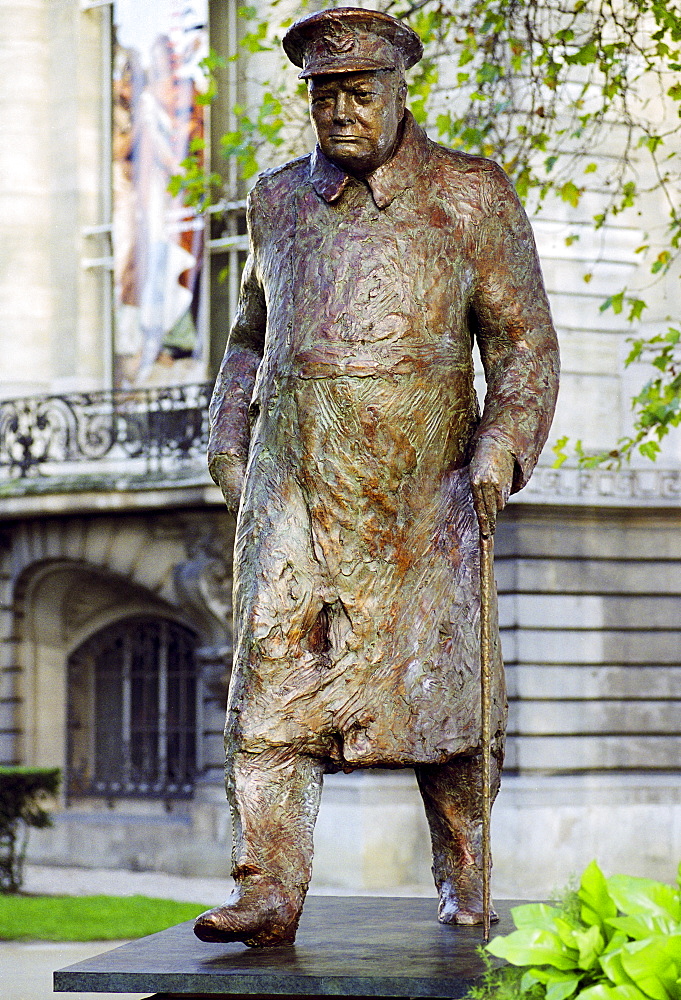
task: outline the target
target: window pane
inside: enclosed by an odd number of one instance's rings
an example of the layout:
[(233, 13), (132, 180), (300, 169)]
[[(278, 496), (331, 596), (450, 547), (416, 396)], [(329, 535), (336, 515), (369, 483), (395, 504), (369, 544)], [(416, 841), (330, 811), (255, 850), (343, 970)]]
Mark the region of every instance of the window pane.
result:
[(137, 618), (113, 625), (91, 637), (69, 660), (69, 763), (68, 786), (70, 794), (114, 796), (129, 795), (176, 797), (191, 794), (196, 770), (196, 680), (194, 650), (195, 636), (189, 630), (169, 621)]
[(203, 283), (204, 219), (186, 205), (183, 194), (171, 195), (167, 186), (193, 148), (205, 141), (206, 107), (198, 101), (207, 88), (207, 76), (200, 62), (208, 53), (207, 0), (161, 0), (150, 5), (132, 0), (114, 0), (113, 104), (112, 141), (115, 359), (114, 384), (120, 388), (200, 382), (206, 376), (205, 299)]
[(122, 635), (116, 633), (104, 637), (99, 654), (94, 657), (94, 685), (95, 695), (94, 718), (95, 722), (94, 755), (95, 788), (102, 786), (119, 788), (125, 776), (125, 758), (122, 729), (123, 707), (123, 670), (124, 648)]

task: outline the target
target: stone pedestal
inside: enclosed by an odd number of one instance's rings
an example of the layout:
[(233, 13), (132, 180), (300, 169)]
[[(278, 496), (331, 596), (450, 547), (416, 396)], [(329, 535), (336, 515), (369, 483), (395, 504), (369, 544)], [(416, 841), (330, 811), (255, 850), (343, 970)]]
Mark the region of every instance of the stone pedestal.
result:
[[(371, 897), (308, 897), (295, 945), (269, 949), (252, 949), (240, 944), (206, 944), (195, 939), (190, 921), (54, 973), (54, 984), (56, 992), (153, 993), (156, 1000), (220, 997), (280, 998), (285, 997), (359, 997), (462, 998), (485, 970), (477, 949), (482, 942), (482, 928), (444, 926), (437, 923), (435, 899)], [(496, 905), (501, 918), (492, 933), (509, 933), (513, 928), (508, 901)]]

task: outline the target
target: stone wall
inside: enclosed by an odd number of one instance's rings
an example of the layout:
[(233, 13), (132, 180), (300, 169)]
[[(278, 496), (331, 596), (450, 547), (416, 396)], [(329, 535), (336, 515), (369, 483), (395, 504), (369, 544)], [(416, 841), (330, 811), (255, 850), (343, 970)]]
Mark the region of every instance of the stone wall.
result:
[(108, 10), (82, 11), (77, 0), (4, 0), (0, 5), (0, 62), (3, 84), (0, 90), (0, 124), (3, 136), (0, 159), (3, 183), (0, 195), (0, 231), (3, 246), (0, 273), (0, 304), (3, 320), (0, 330), (0, 354), (12, 362), (3, 371), (1, 386), (3, 396), (98, 386), (107, 378), (109, 345), (104, 341), (106, 298), (100, 271), (82, 267), (81, 259), (106, 254), (106, 239), (85, 236), (83, 230), (102, 222), (105, 172), (101, 155), (106, 143), (105, 118), (107, 95), (101, 88)]
[(202, 757), (207, 769), (221, 775), (223, 764), (222, 734), (227, 677), (231, 661), (231, 558), (233, 542), (233, 521), (222, 505), (215, 508), (166, 510), (124, 514), (74, 515), (5, 521), (0, 554), (0, 681), (0, 758), (1, 762), (63, 767), (65, 759), (66, 665), (70, 653), (102, 627), (132, 615), (151, 614), (169, 617), (193, 629), (199, 640), (197, 652), (204, 700), (203, 712)]
[(627, 772), (654, 774), (677, 772), (681, 758), (681, 529), (681, 509), (567, 508), (557, 512), (518, 503), (501, 525), (496, 547), (502, 633), (510, 700), (508, 770), (520, 774), (567, 774)]
[[(598, 508), (514, 501), (502, 517), (496, 543), (502, 634), (510, 696), (507, 766), (493, 816), (495, 890), (500, 896), (547, 895), (596, 856), (607, 871), (621, 870), (672, 880), (681, 854), (679, 506), (637, 509), (634, 504)], [(204, 754), (208, 766), (191, 803), (174, 803), (169, 812), (159, 802), (77, 800), (57, 813), (54, 830), (36, 833), (30, 844), (33, 860), (208, 874), (227, 874), (232, 835), (221, 781), (225, 659), (219, 655), (216, 633), (205, 625), (208, 571), (215, 554), (206, 540), (223, 513), (189, 510), (152, 514), (17, 521), (12, 549), (5, 550), (5, 595), (14, 593), (14, 611), (23, 609), (5, 636), (5, 747), (21, 748), (17, 756), (26, 762), (58, 763), (62, 745), (64, 666), (77, 619), (93, 625), (105, 603), (116, 616), (135, 603), (159, 601), (202, 633), (205, 675)], [(315, 889), (431, 892), (428, 830), (412, 772), (369, 771), (327, 777), (316, 834)], [(12, 564), (15, 580), (37, 579), (36, 567), (50, 563), (51, 588), (11, 588)], [(42, 620), (41, 647), (26, 645), (27, 622)], [(229, 614), (223, 584), (214, 589), (212, 613)], [(34, 661), (21, 658), (34, 647)]]

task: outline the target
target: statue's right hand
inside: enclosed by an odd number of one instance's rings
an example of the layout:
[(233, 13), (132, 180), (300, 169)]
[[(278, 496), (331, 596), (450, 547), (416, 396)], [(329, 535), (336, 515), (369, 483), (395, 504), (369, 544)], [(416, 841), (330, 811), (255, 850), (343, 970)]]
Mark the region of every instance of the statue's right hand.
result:
[(213, 480), (221, 489), (227, 506), (233, 513), (237, 513), (240, 502), (245, 478), (245, 465), (241, 457), (231, 453), (218, 453), (208, 455), (208, 464), (209, 472)]

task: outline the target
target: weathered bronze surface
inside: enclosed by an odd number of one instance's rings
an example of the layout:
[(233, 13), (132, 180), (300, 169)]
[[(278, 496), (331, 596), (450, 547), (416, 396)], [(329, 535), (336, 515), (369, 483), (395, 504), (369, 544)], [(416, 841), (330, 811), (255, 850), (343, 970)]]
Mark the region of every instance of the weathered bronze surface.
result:
[[(314, 153), (262, 175), (251, 194), (248, 213), (251, 253), (244, 273), (240, 303), (211, 405), (210, 469), (238, 518), (235, 551), (235, 652), (226, 728), (227, 786), (234, 817), (236, 895), (197, 921), (196, 934), (207, 940), (244, 940), (254, 946), (291, 941), (311, 875), (312, 836), (324, 771), (376, 766), (414, 767), (430, 825), (441, 922), (470, 923), (482, 921), (479, 529), (488, 537), (509, 494), (525, 486), (548, 434), (557, 392), (558, 349), (529, 222), (507, 177), (494, 162), (444, 148), (430, 141), (404, 106), (403, 67), (408, 47), (398, 32), (387, 46), (383, 15), (349, 9), (316, 14), (291, 28), (284, 45), (308, 69), (312, 121), (319, 141)], [(506, 701), (495, 606), (491, 607), (491, 799), (496, 793), (503, 756)], [(474, 388), (473, 341), (478, 343), (488, 385), (481, 415)], [(341, 67), (337, 73), (313, 71), (322, 50)], [(378, 68), (355, 70), (348, 53), (361, 58), (367, 47)], [(381, 21), (380, 44), (368, 45), (376, 17)]]

